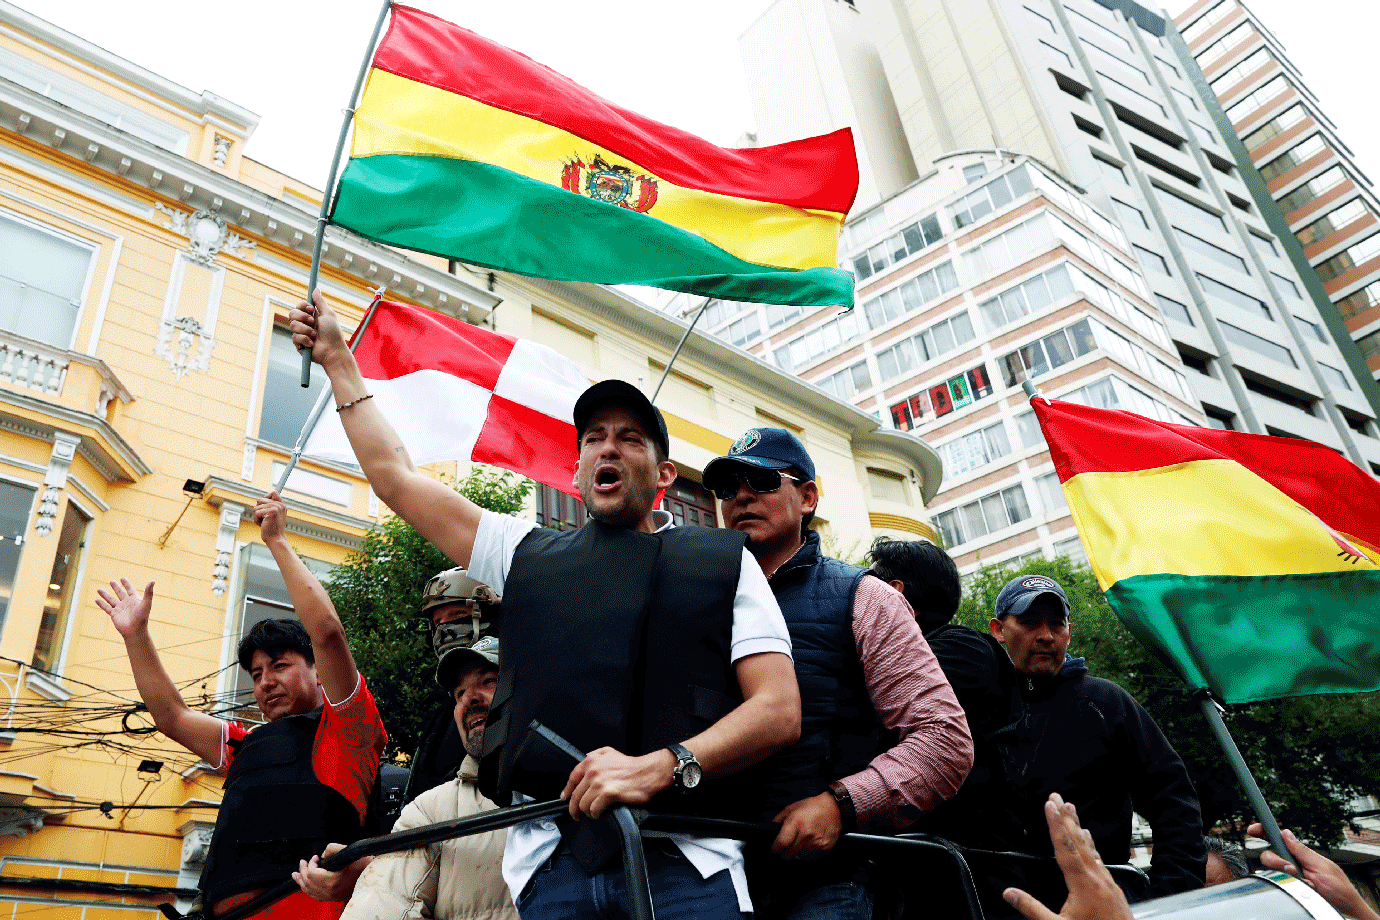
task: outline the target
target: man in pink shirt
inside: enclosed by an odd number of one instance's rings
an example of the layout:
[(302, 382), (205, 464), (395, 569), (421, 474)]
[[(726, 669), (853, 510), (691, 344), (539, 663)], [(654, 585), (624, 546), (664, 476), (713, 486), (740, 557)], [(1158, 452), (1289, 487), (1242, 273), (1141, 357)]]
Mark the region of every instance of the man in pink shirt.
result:
[(782, 824), (771, 850), (778, 858), (757, 860), (754, 901), (759, 917), (788, 917), (792, 920), (871, 918), (873, 898), (865, 867), (855, 855), (830, 853), (841, 834), (856, 830), (892, 830), (904, 827), (958, 791), (972, 763), (973, 748), (963, 711), (901, 594), (863, 570), (822, 554), (818, 534), (809, 528), (819, 501), (813, 462), (797, 438), (783, 429), (760, 428), (750, 430), (705, 468), (703, 483), (721, 499), (725, 525), (748, 535), (748, 547), (769, 580), (790, 632), (802, 702), (802, 731), (799, 741), (751, 769), (766, 804), (763, 816)]

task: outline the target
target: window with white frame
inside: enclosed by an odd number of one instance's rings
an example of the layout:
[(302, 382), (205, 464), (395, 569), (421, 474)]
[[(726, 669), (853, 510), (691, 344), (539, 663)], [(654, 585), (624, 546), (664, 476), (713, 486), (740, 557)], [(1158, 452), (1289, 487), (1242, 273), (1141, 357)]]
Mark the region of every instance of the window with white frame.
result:
[(1242, 311), (1267, 320), (1273, 320), (1272, 312), (1263, 301), (1200, 273), (1195, 276), (1206, 295)]
[(1313, 266), (1320, 280), (1327, 282), (1342, 275), (1380, 255), (1380, 234), (1375, 234), (1347, 248), (1341, 252)]
[(775, 356), (778, 366), (788, 370), (795, 370), (805, 366), (818, 357), (844, 344), (851, 343), (859, 338), (864, 328), (858, 310), (852, 310), (827, 321), (775, 351)]
[(1322, 217), (1308, 224), (1296, 232), (1295, 236), (1303, 246), (1309, 246), (1354, 222), (1364, 217), (1372, 214), (1371, 208), (1363, 198), (1357, 197), (1330, 211)]
[(1019, 482), (1012, 486), (992, 493), (955, 509), (937, 514), (935, 520), (946, 546), (953, 548), (1029, 519), (1031, 514), (1023, 487)]
[(1074, 285), (1070, 280), (1068, 266), (1062, 264), (1025, 281), (979, 304), (979, 311), (988, 330), (994, 331), (1042, 309), (1052, 303), (1073, 293)]
[(1175, 236), (1184, 248), (1205, 256), (1220, 264), (1245, 274), (1249, 273), (1244, 259), (1232, 252), (1177, 227), (1174, 227)]
[(1226, 109), (1226, 115), (1233, 124), (1239, 123), (1278, 97), (1291, 87), (1283, 74), (1273, 78)]
[(1295, 187), (1287, 194), (1277, 199), (1282, 212), (1287, 215), (1323, 195), (1349, 178), (1347, 174), (1340, 165), (1335, 165)]
[(958, 200), (949, 208), (956, 227), (962, 228), (980, 220), (988, 214), (1001, 209), (1032, 190), (1032, 185), (1026, 166), (1021, 165), (998, 177), (981, 188)]
[(847, 400), (868, 389), (872, 386), (871, 376), (866, 361), (861, 361), (816, 381), (817, 386), (841, 399)]
[(1225, 338), (1234, 343), (1280, 363), (1297, 368), (1297, 363), (1290, 349), (1234, 325), (1224, 322), (1218, 322)]
[(24, 546), (36, 490), (28, 486), (0, 481), (0, 632), (3, 630)]
[(900, 341), (876, 354), (879, 378), (884, 382), (905, 374), (974, 340), (976, 336), (969, 313), (965, 310), (931, 325), (919, 333)]
[(1058, 476), (1056, 472), (1050, 472), (1035, 478), (1036, 490), (1040, 497), (1044, 513), (1047, 518), (1055, 518), (1068, 513), (1068, 506)]
[(71, 349), (86, 286), (94, 258), (94, 247), (32, 223), (0, 213), (0, 330), (35, 340), (59, 349)]
[(974, 280), (986, 278), (1005, 270), (1040, 249), (1048, 246), (1055, 241), (1047, 215), (1042, 213), (988, 239), (964, 253), (965, 264), (970, 277)]
[(1326, 144), (1321, 134), (1317, 133), (1260, 166), (1259, 171), (1264, 179), (1268, 182), (1278, 178), (1326, 149)]
[(1295, 104), (1243, 138), (1243, 143), (1249, 151), (1253, 151), (1275, 137), (1304, 120), (1307, 114), (1302, 104)]
[(941, 295), (958, 288), (958, 281), (951, 262), (944, 262), (911, 278), (878, 296), (865, 301), (862, 306), (870, 328), (878, 329), (893, 321), (918, 310)]
[(996, 423), (959, 436), (935, 448), (943, 461), (946, 478), (960, 476), (994, 462), (1011, 454), (1011, 445), (1003, 422)]
[(39, 623), (39, 628), (32, 663), (36, 668), (53, 671), (57, 669), (69, 627), (73, 605), (76, 601), (78, 586), (90, 517), (69, 500), (65, 512)]
[(1047, 335), (1003, 356), (999, 362), (1006, 387), (1016, 387), (1023, 377), (1033, 379), (1089, 353), (1097, 347), (1090, 321), (1083, 319)]

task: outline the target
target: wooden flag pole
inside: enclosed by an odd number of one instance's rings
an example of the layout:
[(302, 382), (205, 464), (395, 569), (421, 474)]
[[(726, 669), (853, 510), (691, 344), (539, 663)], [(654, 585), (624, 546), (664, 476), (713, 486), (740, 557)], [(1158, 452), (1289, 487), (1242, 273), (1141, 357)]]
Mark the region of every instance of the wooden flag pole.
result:
[[(307, 285), (306, 299), (311, 302), (318, 282), (326, 227), (330, 222), (340, 162), (365, 79), (368, 73), (384, 22), (392, 5), (392, 0), (384, 0), (357, 76), (348, 106), (345, 111), (322, 199), (321, 209), (317, 220), (312, 259)], [(310, 386), (311, 358), (309, 350), (302, 350), (301, 355), (301, 368), (300, 387), (305, 388)]]
[[(309, 437), (324, 411), (325, 407), (332, 398), (334, 389), (328, 384), (323, 389), (305, 423), (288, 462), (275, 487), (275, 491), (282, 495), (288, 479), (298, 463)], [(374, 298), (351, 339), (349, 347), (353, 354), (385, 293), (385, 288), (381, 287), (376, 290)], [(304, 356), (310, 361), (310, 351), (305, 351)]]

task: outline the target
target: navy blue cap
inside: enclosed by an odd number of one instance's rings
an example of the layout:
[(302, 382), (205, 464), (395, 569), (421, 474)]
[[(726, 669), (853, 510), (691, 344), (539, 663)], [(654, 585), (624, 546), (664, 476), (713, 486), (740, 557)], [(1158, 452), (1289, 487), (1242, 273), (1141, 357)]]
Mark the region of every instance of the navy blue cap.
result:
[(1039, 596), (1049, 595), (1058, 598), (1065, 618), (1069, 617), (1070, 605), (1067, 597), (1061, 586), (1050, 578), (1039, 575), (1021, 575), (1012, 579), (1003, 588), (995, 601), (995, 618), (1001, 619), (1008, 615), (1020, 616), (1026, 612)]
[(815, 479), (815, 466), (799, 440), (790, 432), (777, 428), (755, 428), (746, 432), (731, 446), (728, 455), (714, 459), (705, 468), (702, 481), (706, 489), (714, 490), (716, 477), (722, 472), (726, 473), (735, 464), (749, 465), (765, 469), (783, 470), (793, 468), (802, 471), (807, 482)]
[(669, 435), (665, 421), (661, 413), (639, 389), (626, 381), (611, 379), (596, 383), (583, 392), (576, 402), (573, 412), (573, 419), (577, 433), (577, 445), (594, 414), (605, 408), (621, 408), (630, 412), (639, 419), (648, 435), (654, 439), (662, 449), (663, 454), (669, 457)]

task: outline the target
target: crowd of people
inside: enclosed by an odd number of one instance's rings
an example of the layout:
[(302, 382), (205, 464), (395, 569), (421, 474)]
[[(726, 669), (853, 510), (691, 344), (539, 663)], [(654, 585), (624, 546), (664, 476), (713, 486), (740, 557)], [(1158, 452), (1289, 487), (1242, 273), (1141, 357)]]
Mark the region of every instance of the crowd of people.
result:
[[(327, 373), (353, 450), (378, 497), (458, 565), (428, 582), (421, 607), (437, 658), (434, 680), (449, 700), (427, 727), (408, 774), (396, 831), (482, 814), (505, 805), (563, 799), (563, 813), (327, 869), (320, 860), (377, 828), (379, 758), (387, 740), (383, 722), (326, 592), (286, 542), (286, 505), (272, 492), (253, 511), (287, 585), (298, 618), (258, 623), (238, 648), (266, 723), (252, 731), (189, 708), (164, 669), (148, 630), (154, 588), (114, 582), (98, 602), (124, 640), (138, 689), (160, 730), (224, 773), (225, 791), (200, 888), (206, 913), (218, 917), (291, 875), (299, 891), (255, 914), (267, 918), (594, 918), (627, 916), (628, 894), (613, 811), (644, 805), (660, 813), (776, 824), (771, 838), (752, 843), (701, 834), (645, 831), (647, 877), (661, 918), (852, 918), (964, 915), (940, 890), (919, 906), (895, 885), (896, 867), (865, 848), (837, 845), (849, 833), (924, 832), (978, 851), (1051, 857), (971, 863), (988, 916), (1130, 917), (1129, 903), (1241, 877), (1245, 862), (1204, 835), (1199, 805), (1183, 763), (1157, 725), (1132, 697), (1069, 654), (1073, 612), (1061, 585), (1040, 575), (1017, 576), (1000, 592), (986, 633), (953, 623), (962, 590), (954, 562), (925, 541), (875, 543), (864, 569), (827, 556), (810, 524), (821, 502), (814, 462), (798, 438), (781, 428), (752, 428), (703, 470), (703, 484), (720, 499), (725, 528), (675, 527), (655, 497), (677, 478), (664, 417), (635, 386), (613, 379), (590, 386), (573, 408), (579, 455), (574, 480), (591, 522), (565, 533), (485, 510), (419, 471), (367, 391), (333, 312), (320, 296), (291, 313), (293, 338)], [(1326, 898), (1357, 919), (1378, 920), (1331, 863), (1301, 845), (1289, 856)], [(1154, 845), (1148, 872), (1109, 874), (1105, 866), (1130, 862), (1133, 811), (1151, 823)], [(567, 742), (563, 748), (529, 732), (535, 720)]]

